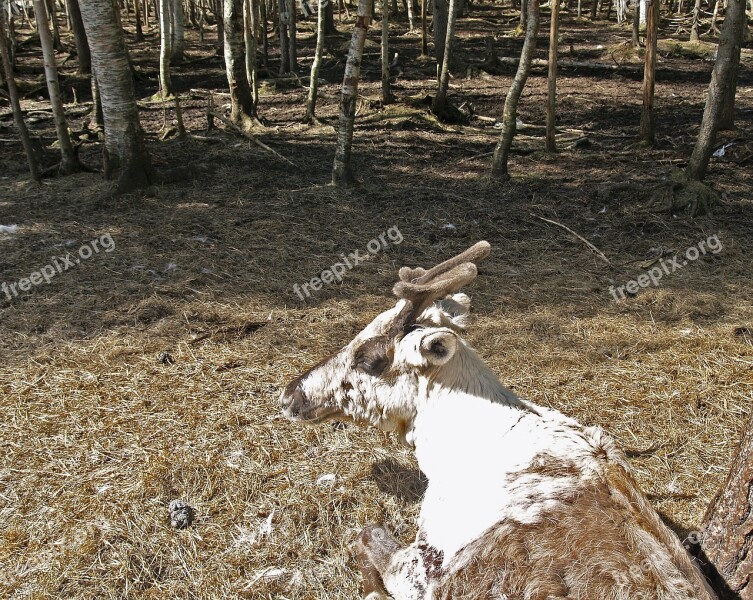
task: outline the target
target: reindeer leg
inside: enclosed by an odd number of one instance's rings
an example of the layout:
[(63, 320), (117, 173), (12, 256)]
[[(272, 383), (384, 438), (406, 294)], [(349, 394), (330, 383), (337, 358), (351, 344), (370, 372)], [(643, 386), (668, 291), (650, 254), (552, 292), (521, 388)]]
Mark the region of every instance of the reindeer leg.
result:
[(363, 590), (364, 598), (368, 600), (384, 600), (389, 597), (384, 585), (381, 574), (389, 563), (391, 557), (400, 547), (398, 542), (383, 528), (377, 525), (370, 525), (363, 529), (351, 546), (351, 550), (356, 560), (363, 579)]
[(426, 571), (420, 551), (414, 545), (403, 547), (384, 527), (372, 525), (362, 530), (352, 547), (363, 576), (364, 593), (366, 600), (383, 600), (391, 596), (396, 600), (425, 600), (428, 586)]

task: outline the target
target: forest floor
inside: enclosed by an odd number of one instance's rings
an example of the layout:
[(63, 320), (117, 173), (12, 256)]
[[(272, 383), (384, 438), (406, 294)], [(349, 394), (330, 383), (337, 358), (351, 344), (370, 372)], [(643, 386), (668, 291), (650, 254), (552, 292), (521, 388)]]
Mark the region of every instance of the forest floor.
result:
[[(361, 185), (343, 191), (329, 186), (334, 147), (333, 128), (302, 126), (306, 91), (296, 80), (264, 77), (259, 112), (268, 127), (257, 136), (289, 162), (229, 132), (213, 131), (209, 140), (158, 140), (164, 109), (145, 103), (141, 115), (156, 168), (202, 165), (198, 177), (115, 199), (100, 174), (85, 173), (31, 184), (6, 109), (0, 118), (0, 225), (18, 225), (17, 231), (0, 233), (0, 284), (11, 285), (70, 253), (80, 262), (18, 296), (0, 294), (0, 598), (356, 598), (359, 584), (346, 544), (369, 522), (383, 522), (409, 542), (424, 485), (411, 454), (389, 435), (338, 422), (311, 429), (284, 420), (277, 404), (279, 390), (295, 375), (349, 341), (374, 315), (392, 305), (391, 288), (400, 265), (430, 265), (484, 238), (494, 249), (471, 289), (475, 316), (467, 337), (506, 385), (525, 397), (607, 430), (629, 454), (638, 479), (663, 517), (682, 537), (698, 526), (715, 491), (722, 482), (753, 398), (753, 263), (753, 73), (747, 48), (737, 95), (737, 130), (723, 133), (718, 146), (731, 142), (724, 156), (712, 160), (708, 180), (725, 198), (714, 213), (691, 220), (651, 204), (651, 190), (687, 159), (699, 127), (712, 62), (680, 53), (665, 22), (656, 94), (657, 145), (638, 147), (641, 71), (561, 68), (558, 92), (560, 153), (542, 153), (547, 76), (535, 68), (520, 104), (521, 127), (510, 165), (513, 180), (505, 185), (487, 178), (498, 132), (490, 121), (473, 118), (465, 125), (443, 125), (425, 111), (419, 99), (434, 92), (433, 64), (418, 59), (420, 40), (400, 19), (392, 27), (401, 70), (394, 78), (395, 105), (379, 105), (378, 26), (369, 31), (353, 153)], [(221, 109), (225, 84), (221, 61), (213, 54), (214, 32), (202, 44), (191, 29), (187, 61), (173, 70), (190, 133), (205, 135), (207, 92), (213, 90)], [(628, 29), (563, 14), (561, 51), (574, 59), (615, 65), (614, 50), (631, 37)], [(483, 60), (484, 37), (494, 35), (499, 56), (517, 57), (522, 40), (509, 35), (515, 17), (480, 4), (458, 23), (466, 62)], [(498, 117), (515, 68), (509, 65), (497, 74), (451, 80), (451, 100), (471, 103), (476, 115)], [(387, 246), (303, 302), (293, 290), (390, 229)], [(142, 44), (131, 43), (141, 99), (156, 92), (156, 32)], [(328, 56), (319, 105), (319, 117), (334, 125), (344, 56)], [(678, 255), (681, 266), (638, 293), (616, 302), (611, 291)], [(35, 134), (49, 141), (54, 134), (38, 90), (23, 102)], [(42, 70), (38, 52), (27, 44), (19, 56), (24, 89), (38, 87)], [(195, 523), (183, 532), (170, 528), (167, 506), (175, 498), (195, 507)], [(71, 61), (62, 68), (65, 98), (87, 101), (88, 83), (74, 75)], [(301, 65), (311, 65), (312, 21), (300, 24)], [(91, 118), (83, 107), (70, 103), (71, 128), (79, 132)], [(80, 148), (83, 161), (98, 168), (102, 146), (90, 142)], [(539, 217), (563, 224), (598, 248), (604, 258), (563, 228)], [(545, 17), (537, 57), (546, 56)]]

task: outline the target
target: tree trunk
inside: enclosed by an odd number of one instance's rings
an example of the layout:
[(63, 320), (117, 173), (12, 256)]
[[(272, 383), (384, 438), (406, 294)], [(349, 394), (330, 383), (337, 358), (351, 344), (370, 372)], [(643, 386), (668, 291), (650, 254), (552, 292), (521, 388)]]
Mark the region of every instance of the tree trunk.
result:
[(53, 46), (55, 50), (62, 52), (64, 49), (61, 42), (59, 27), (57, 16), (57, 7), (55, 1), (57, 0), (46, 0), (45, 5), (47, 12), (48, 18), (52, 31)]
[(701, 8), (701, 0), (695, 0), (693, 12), (693, 17), (689, 41), (698, 43), (699, 39), (699, 23)]
[(317, 18), (317, 39), (314, 59), (310, 75), (309, 93), (308, 94), (305, 122), (311, 124), (316, 122), (315, 112), (317, 99), (318, 87), (318, 77), (323, 53), (325, 32), (325, 5), (331, 5), (331, 0), (319, 0), (319, 4)]
[(352, 184), (355, 180), (350, 163), (352, 146), (353, 131), (362, 56), (367, 31), (371, 20), (372, 0), (359, 0), (357, 19), (352, 36), (350, 48), (346, 64), (341, 96), (339, 122), (333, 171), (333, 184), (340, 186), (346, 186)]
[(331, 0), (326, 3), (324, 10), (324, 16), (325, 20), (324, 25), (325, 36), (328, 35), (334, 35), (339, 34), (335, 24), (334, 19), (334, 4)]
[(135, 0), (134, 4), (135, 14), (135, 42), (142, 42), (144, 39), (142, 24), (141, 11), (141, 0)]
[(432, 26), (433, 32), (435, 57), (437, 64), (437, 80), (439, 82), (440, 72), (443, 62), (445, 43), (446, 39), (447, 19), (447, 0), (432, 0), (433, 4)]
[(77, 51), (78, 71), (79, 74), (87, 74), (91, 73), (91, 56), (88, 41), (81, 16), (79, 4), (79, 0), (67, 0), (68, 13), (71, 26)]
[(288, 12), (288, 47), (289, 71), (294, 74), (298, 73), (299, 68), (297, 60), (297, 13), (296, 0), (287, 0)]
[(100, 89), (94, 69), (92, 69), (91, 80), (91, 89), (93, 105), (94, 124), (99, 138), (102, 139), (104, 134), (104, 120), (101, 100)]
[(427, 0), (421, 0), (421, 56), (424, 57), (428, 56), (427, 28)]
[(686, 175), (689, 179), (699, 181), (704, 179), (712, 151), (726, 93), (734, 93), (732, 86), (733, 66), (733, 60), (740, 54), (741, 29), (746, 26), (745, 11), (745, 0), (728, 0), (727, 12), (722, 29), (717, 52), (717, 58), (713, 69), (701, 125), (696, 143), (688, 165), (686, 169)]
[(8, 41), (5, 34), (4, 17), (0, 13), (0, 58), (1, 58), (7, 86), (9, 98), (13, 113), (14, 120), (26, 155), (31, 177), (34, 181), (39, 181), (40, 177), (36, 159), (27, 127), (23, 117), (20, 105), (18, 90), (15, 81), (14, 74), (8, 50)]
[(559, 4), (560, 0), (551, 0), (551, 18), (550, 31), (548, 77), (548, 91), (546, 133), (546, 152), (556, 152), (556, 91), (557, 69), (558, 45), (559, 11)]
[(528, 76), (536, 44), (539, 24), (539, 0), (528, 0), (528, 21), (524, 43), (518, 68), (516, 74), (506, 97), (503, 113), (502, 131), (494, 152), (492, 170), (492, 176), (504, 180), (509, 180), (508, 165), (509, 152), (516, 130), (517, 106)]
[(659, 0), (649, 0), (646, 34), (646, 49), (644, 69), (644, 77), (642, 91), (643, 102), (640, 126), (640, 133), (642, 144), (653, 145), (655, 138), (655, 124), (653, 110), (654, 101), (655, 77), (657, 54), (657, 39), (659, 15)]
[(173, 90), (170, 71), (171, 43), (172, 37), (171, 33), (172, 27), (172, 23), (170, 6), (173, 0), (159, 0), (160, 43), (160, 86), (158, 94), (163, 100), (173, 96)]
[(390, 87), (390, 70), (389, 47), (389, 9), (387, 4), (387, 0), (382, 0), (381, 44), (381, 79), (382, 101), (383, 105), (389, 104), (392, 99)]
[(65, 175), (73, 173), (79, 170), (80, 166), (71, 142), (69, 131), (61, 96), (53, 43), (50, 32), (44, 0), (35, 0), (33, 2), (44, 60), (45, 76), (61, 154), (60, 172)]
[(740, 61), (740, 57), (746, 23), (743, 24), (739, 31), (740, 38), (735, 47), (731, 62), (732, 72), (730, 76), (730, 83), (725, 94), (720, 116), (719, 127), (720, 130), (729, 130), (734, 129), (734, 121), (736, 90)]
[(260, 26), (262, 46), (262, 65), (264, 69), (268, 69), (268, 43), (267, 24), (268, 20), (267, 15), (267, 0), (256, 0), (259, 2), (260, 16)]
[[(710, 505), (705, 515), (702, 538), (702, 548), (706, 557), (714, 566), (728, 588), (738, 595), (739, 600), (753, 600), (753, 413), (751, 413), (743, 434), (726, 481)], [(722, 582), (717, 581), (717, 589), (724, 588)]]
[(171, 0), (172, 29), (171, 44), (171, 51), (170, 58), (172, 62), (180, 62), (183, 60), (185, 51), (185, 15), (183, 5), (183, 0)]
[(443, 56), (441, 67), (438, 90), (433, 102), (432, 111), (438, 115), (442, 114), (445, 110), (446, 106), (446, 99), (449, 82), (449, 77), (450, 63), (452, 59), (452, 46), (454, 38), (457, 18), (457, 0), (449, 0), (448, 15)]
[(231, 100), (231, 121), (245, 131), (253, 127), (255, 115), (253, 103), (247, 79), (244, 52), (243, 21), (243, 0), (224, 0), (225, 65)]
[(287, 0), (279, 0), (278, 4), (279, 10), (279, 27), (280, 49), (280, 74), (288, 73), (290, 69), (289, 48), (288, 21)]
[(258, 0), (244, 0), (244, 32), (245, 54), (246, 75), (254, 108), (254, 115), (258, 101), (257, 67), (256, 54), (256, 37), (258, 10)]
[(90, 45), (94, 73), (107, 73), (107, 77), (98, 78), (105, 126), (105, 143), (104, 158), (105, 176), (109, 178), (117, 177), (117, 191), (124, 192), (149, 185), (152, 178), (151, 162), (145, 146), (136, 101), (131, 70), (127, 55), (124, 34), (118, 23), (114, 5), (110, 2), (99, 0), (80, 0), (81, 11)]
[(409, 23), (409, 32), (413, 32), (415, 29), (414, 6), (414, 0), (407, 0), (407, 11)]

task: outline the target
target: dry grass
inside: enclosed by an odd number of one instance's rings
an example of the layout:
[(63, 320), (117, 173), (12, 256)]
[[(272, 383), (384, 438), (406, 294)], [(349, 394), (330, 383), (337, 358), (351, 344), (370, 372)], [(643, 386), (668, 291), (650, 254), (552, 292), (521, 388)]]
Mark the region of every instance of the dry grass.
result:
[[(0, 558), (3, 597), (144, 597), (355, 598), (359, 587), (345, 547), (361, 526), (382, 521), (409, 540), (423, 485), (410, 454), (387, 435), (347, 425), (306, 428), (283, 420), (275, 403), (280, 386), (305, 367), (349, 340), (373, 315), (389, 305), (389, 285), (399, 264), (427, 264), (467, 245), (466, 235), (425, 242), (442, 225), (401, 215), (403, 204), (381, 197), (378, 216), (355, 196), (318, 188), (315, 204), (281, 189), (263, 201), (252, 194), (244, 205), (189, 189), (161, 190), (157, 199), (136, 199), (121, 212), (93, 208), (95, 201), (70, 209), (64, 187), (97, 184), (91, 175), (54, 182), (60, 198), (37, 204), (33, 190), (18, 198), (35, 208), (18, 233), (1, 241), (6, 262), (20, 275), (46, 263), (56, 240), (75, 239), (77, 244), (111, 230), (117, 250), (95, 257), (3, 309), (2, 450), (0, 461)], [(750, 409), (753, 353), (749, 338), (734, 335), (735, 326), (753, 323), (753, 311), (746, 299), (749, 240), (733, 229), (717, 224), (726, 249), (717, 258), (702, 261), (625, 303), (615, 304), (606, 290), (610, 277), (623, 282), (640, 270), (611, 273), (582, 245), (555, 228), (537, 225), (515, 206), (503, 236), (494, 229), (495, 202), (478, 201), (473, 210), (485, 213), (487, 222), (474, 226), (466, 203), (445, 197), (445, 216), (472, 238), (489, 237), (496, 249), (472, 291), (477, 317), (468, 336), (503, 380), (520, 394), (609, 430), (626, 448), (651, 451), (632, 459), (640, 480), (664, 515), (681, 531), (695, 527), (726, 470), (744, 412)], [(309, 307), (299, 302), (290, 289), (395, 223), (407, 240), (351, 272), (341, 287), (325, 288)], [(701, 239), (695, 225), (681, 226), (641, 241), (633, 257), (659, 242), (680, 250)], [(166, 505), (178, 497), (196, 507), (196, 523), (186, 531), (171, 530)], [(629, 249), (614, 241), (601, 246), (612, 257)], [(244, 215), (253, 215), (254, 227), (238, 226)], [(170, 352), (175, 364), (161, 364), (160, 352)], [(316, 483), (325, 474), (335, 474), (334, 482)], [(379, 195), (378, 189), (367, 187), (359, 193)]]
[[(229, 135), (221, 145), (152, 144), (155, 161), (161, 168), (200, 160), (218, 168), (212, 176), (113, 202), (97, 175), (78, 175), (31, 187), (22, 179), (23, 162), (0, 185), (0, 224), (20, 223), (18, 234), (0, 236), (0, 282), (17, 280), (98, 235), (111, 233), (116, 251), (100, 254), (13, 302), (0, 301), (0, 598), (356, 598), (359, 585), (345, 547), (364, 524), (382, 521), (409, 541), (424, 484), (409, 453), (387, 435), (342, 423), (309, 429), (283, 420), (276, 403), (280, 385), (341, 345), (391, 302), (389, 291), (400, 264), (429, 264), (485, 238), (495, 251), (472, 290), (476, 317), (468, 337), (503, 381), (521, 395), (607, 429), (633, 455), (632, 464), (658, 509), (679, 532), (695, 528), (726, 471), (752, 396), (753, 350), (751, 337), (735, 329), (753, 326), (750, 296), (753, 174), (736, 164), (747, 152), (744, 140), (713, 165), (711, 179), (730, 195), (719, 214), (690, 222), (644, 211), (640, 195), (601, 196), (610, 182), (655, 182), (673, 161), (687, 156), (706, 84), (680, 78), (657, 87), (663, 145), (655, 151), (625, 148), (636, 128), (640, 82), (563, 73), (560, 80), (563, 127), (592, 128), (596, 144), (588, 150), (513, 158), (514, 183), (500, 186), (483, 179), (497, 132), (490, 127), (439, 131), (417, 120), (395, 124), (368, 118), (357, 130), (355, 154), (365, 185), (345, 193), (326, 187), (333, 150), (331, 134), (286, 126), (301, 115), (301, 90), (271, 91), (264, 99), (264, 115), (283, 126), (264, 140), (301, 166), (299, 171)], [(717, 232), (724, 252), (700, 260), (622, 304), (613, 302), (608, 289), (642, 273), (641, 264), (658, 245), (679, 252)], [(304, 305), (291, 290), (395, 224), (406, 240), (348, 273), (342, 284), (329, 286)], [(458, 82), (453, 93), (473, 98), (478, 111), (496, 115), (510, 77)], [(525, 122), (542, 125), (544, 79), (531, 78), (521, 108)], [(621, 269), (610, 270), (579, 241), (531, 216), (531, 212), (563, 222), (600, 248)], [(167, 505), (178, 497), (196, 508), (196, 521), (184, 532), (170, 528)], [(399, 95), (415, 94), (432, 86), (430, 64), (424, 81), (400, 80)], [(333, 115), (336, 108), (335, 86), (324, 86), (321, 115)], [(200, 127), (204, 106), (199, 102), (185, 105), (188, 126)], [(152, 139), (161, 125), (161, 113), (143, 114)], [(667, 110), (675, 95), (685, 97), (683, 110)], [(376, 77), (363, 88), (363, 95), (378, 95)], [(751, 94), (738, 96), (740, 109), (751, 111)], [(750, 122), (735, 137), (751, 139)]]

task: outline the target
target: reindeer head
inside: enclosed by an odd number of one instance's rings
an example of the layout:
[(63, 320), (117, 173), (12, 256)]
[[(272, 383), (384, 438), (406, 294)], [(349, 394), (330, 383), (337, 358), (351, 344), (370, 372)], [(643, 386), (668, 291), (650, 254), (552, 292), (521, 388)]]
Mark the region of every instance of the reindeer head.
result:
[(395, 307), (379, 315), (346, 346), (334, 355), (322, 361), (289, 383), (280, 396), (283, 412), (288, 418), (314, 424), (333, 419), (349, 419), (368, 423), (386, 431), (397, 431), (404, 440), (410, 433), (422, 382), (451, 360), (462, 342), (457, 335), (465, 326), (470, 304), (468, 297), (457, 292), (477, 277), (476, 263), (489, 255), (490, 245), (486, 242), (480, 242), (461, 254), (430, 269), (402, 267), (392, 292), (400, 299)]

